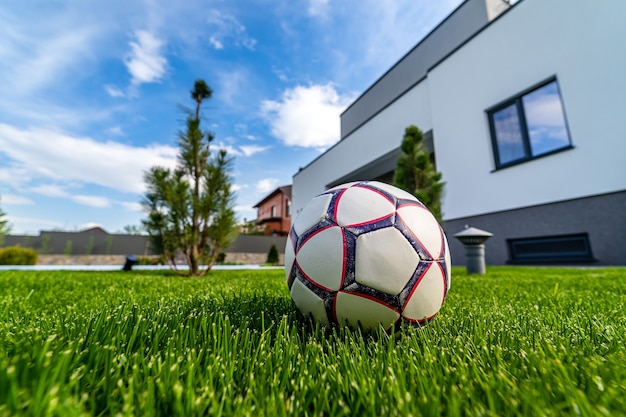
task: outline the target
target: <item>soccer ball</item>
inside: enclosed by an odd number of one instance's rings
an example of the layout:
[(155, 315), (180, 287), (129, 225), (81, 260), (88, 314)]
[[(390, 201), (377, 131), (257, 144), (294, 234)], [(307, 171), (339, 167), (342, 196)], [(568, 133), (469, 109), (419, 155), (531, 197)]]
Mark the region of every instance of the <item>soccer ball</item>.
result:
[(285, 267), (287, 284), (296, 307), (306, 316), (325, 326), (346, 326), (368, 331), (381, 327), (389, 331), (404, 322), (419, 325), (427, 324), (440, 310), (451, 284), (449, 248), (443, 230), (429, 210), (414, 196), (391, 185), (373, 181), (363, 181), (344, 184), (330, 189), (309, 201), (292, 225), (285, 249)]

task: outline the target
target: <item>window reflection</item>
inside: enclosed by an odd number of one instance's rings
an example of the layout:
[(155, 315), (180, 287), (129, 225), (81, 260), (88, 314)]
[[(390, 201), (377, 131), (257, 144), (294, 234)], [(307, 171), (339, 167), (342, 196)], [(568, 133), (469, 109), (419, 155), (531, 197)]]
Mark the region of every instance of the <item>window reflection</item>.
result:
[(569, 147), (570, 143), (562, 104), (556, 80), (552, 80), (528, 93), (518, 96), (488, 112), (494, 148), (496, 155), (496, 166), (500, 167), (528, 160), (551, 152)]
[(498, 149), (500, 162), (504, 164), (516, 160), (525, 156), (523, 140), (517, 109), (517, 105), (513, 104), (493, 114), (493, 121), (498, 142)]
[(569, 138), (567, 132), (563, 110), (556, 82), (552, 82), (522, 97), (530, 142), (532, 155), (537, 156), (565, 146), (569, 146)]

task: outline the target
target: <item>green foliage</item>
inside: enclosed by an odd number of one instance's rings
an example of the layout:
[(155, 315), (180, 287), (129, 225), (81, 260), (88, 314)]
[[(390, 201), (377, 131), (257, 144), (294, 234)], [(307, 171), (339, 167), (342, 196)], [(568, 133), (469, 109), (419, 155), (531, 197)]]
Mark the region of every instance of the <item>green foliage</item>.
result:
[(0, 265), (35, 265), (37, 261), (38, 253), (33, 249), (27, 248), (23, 248), (18, 245), (14, 246), (0, 249)]
[(137, 257), (138, 262), (138, 265), (156, 265), (163, 264), (164, 262), (162, 258), (158, 257), (142, 256), (144, 257), (139, 256), (141, 257)]
[(398, 159), (394, 177), (394, 185), (416, 196), (432, 213), (439, 222), (442, 222), (441, 204), (441, 200), (444, 184), (441, 180), (443, 175), (437, 172), (432, 162), (428, 151), (423, 144), (423, 133), (418, 127), (411, 125), (405, 129), (405, 133), (401, 145), (402, 152)]
[(141, 235), (144, 233), (144, 229), (142, 225), (127, 225), (123, 227), (123, 231), (125, 234), (134, 235)]
[(111, 253), (112, 246), (113, 242), (113, 236), (110, 235), (106, 237), (106, 255), (110, 255)]
[(50, 243), (51, 239), (49, 234), (43, 234), (41, 238), (41, 244), (39, 252), (41, 254), (46, 254), (50, 253)]
[(4, 246), (4, 235), (10, 233), (11, 229), (11, 227), (8, 221), (9, 220), (3, 219), (6, 215), (2, 210), (0, 207), (0, 246)]
[(87, 255), (91, 255), (93, 251), (94, 245), (94, 237), (92, 236), (91, 235), (88, 239), (88, 241), (85, 248), (85, 254)]
[(267, 264), (276, 265), (279, 263), (279, 253), (277, 248), (275, 244), (274, 245), (273, 243), (268, 252), (266, 262)]
[[(219, 253), (231, 243), (236, 234), (236, 222), (234, 210), (234, 195), (231, 185), (232, 160), (225, 150), (219, 150), (215, 155), (211, 155), (210, 145), (214, 137), (212, 133), (200, 130), (200, 107), (203, 100), (210, 98), (212, 91), (203, 80), (197, 80), (190, 94), (197, 104), (195, 115), (187, 118), (186, 131), (179, 134), (179, 147), (178, 166), (173, 170), (153, 166), (145, 175), (148, 191), (143, 201), (148, 213), (148, 218), (142, 223), (150, 236), (153, 249), (162, 255), (177, 272), (175, 260), (178, 255), (184, 256), (189, 269), (179, 273), (194, 276), (205, 275), (215, 262)], [(201, 270), (201, 265), (206, 265), (205, 269)]]
[(72, 254), (72, 242), (71, 240), (67, 240), (64, 249), (64, 255), (69, 256)]
[(284, 282), (284, 270), (238, 271), (212, 271), (210, 278), (178, 279), (172, 273), (151, 271), (115, 272), (45, 271), (0, 271), (0, 415), (105, 415), (188, 416), (215, 415), (408, 416), (473, 415), (496, 416), (626, 415), (626, 331), (626, 284), (623, 268), (576, 269), (491, 267), (485, 276), (469, 276), (460, 268), (453, 269), (453, 286), (440, 314), (425, 328), (406, 327), (391, 335), (382, 332), (369, 336), (345, 329), (325, 330), (310, 324), (297, 313)]

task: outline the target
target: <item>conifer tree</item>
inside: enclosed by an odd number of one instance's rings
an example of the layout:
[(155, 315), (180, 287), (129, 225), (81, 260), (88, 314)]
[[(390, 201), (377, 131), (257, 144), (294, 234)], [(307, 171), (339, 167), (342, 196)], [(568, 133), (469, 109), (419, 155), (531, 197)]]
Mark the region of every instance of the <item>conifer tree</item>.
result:
[(423, 142), (423, 133), (418, 127), (411, 125), (405, 129), (405, 134), (402, 141), (401, 148), (402, 152), (398, 159), (394, 177), (394, 185), (414, 195), (430, 210), (437, 220), (441, 223), (442, 219), (441, 206), (441, 199), (443, 191), (444, 182), (441, 181), (442, 177), (441, 173), (437, 172), (428, 152)]
[[(232, 160), (225, 150), (219, 150), (212, 156), (210, 146), (214, 138), (213, 134), (200, 128), (200, 112), (203, 101), (211, 98), (212, 90), (203, 80), (196, 80), (190, 97), (196, 102), (195, 112), (190, 112), (186, 122), (186, 131), (179, 133), (179, 147), (178, 164), (174, 170), (156, 166), (150, 169), (145, 176), (148, 191), (143, 202), (149, 217), (142, 223), (150, 236), (153, 248), (168, 262), (172, 269), (182, 275), (199, 276), (206, 274), (215, 263), (219, 253), (227, 247), (236, 234), (236, 220), (234, 210), (234, 195), (231, 182)], [(176, 261), (177, 257), (183, 257), (188, 267), (187, 271), (178, 268)]]

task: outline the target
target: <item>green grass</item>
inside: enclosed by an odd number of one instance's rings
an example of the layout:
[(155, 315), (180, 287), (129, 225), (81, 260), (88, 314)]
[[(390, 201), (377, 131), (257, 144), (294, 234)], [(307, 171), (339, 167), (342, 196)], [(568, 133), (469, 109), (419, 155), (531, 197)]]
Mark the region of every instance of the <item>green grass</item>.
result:
[(326, 330), (310, 326), (297, 315), (286, 288), (282, 270), (256, 271), (215, 271), (204, 279), (184, 279), (160, 272), (44, 272), (0, 271), (0, 416), (19, 415), (172, 415), (407, 416), (472, 415), (497, 416), (626, 415), (626, 269), (501, 268), (490, 268), (486, 276), (467, 276), (462, 269), (454, 269), (452, 289), (439, 315), (426, 329), (406, 328), (397, 334), (364, 335), (344, 329)]

